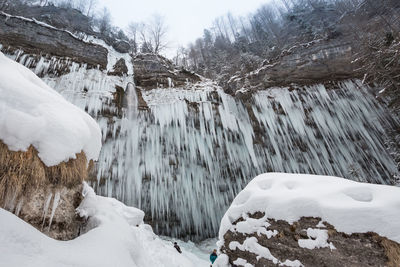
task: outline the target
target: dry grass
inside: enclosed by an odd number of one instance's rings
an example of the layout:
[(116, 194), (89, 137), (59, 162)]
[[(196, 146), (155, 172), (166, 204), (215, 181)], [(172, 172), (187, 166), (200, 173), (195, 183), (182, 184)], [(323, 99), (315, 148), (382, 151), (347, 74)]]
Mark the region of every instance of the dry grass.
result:
[(386, 256), (388, 257), (388, 261), (387, 266), (390, 267), (399, 267), (400, 265), (400, 244), (386, 238), (383, 238), (381, 242), (381, 245), (384, 247)]
[(76, 159), (71, 159), (67, 162), (63, 162), (56, 166), (48, 167), (39, 159), (37, 150), (31, 146), (26, 152), (18, 152), (10, 151), (6, 145), (0, 141), (0, 206), (4, 207), (11, 200), (19, 197), (33, 191), (39, 187), (48, 185), (63, 186), (70, 188), (83, 182), (87, 177), (89, 169), (93, 166), (92, 162), (88, 167), (86, 155), (82, 152), (76, 155)]

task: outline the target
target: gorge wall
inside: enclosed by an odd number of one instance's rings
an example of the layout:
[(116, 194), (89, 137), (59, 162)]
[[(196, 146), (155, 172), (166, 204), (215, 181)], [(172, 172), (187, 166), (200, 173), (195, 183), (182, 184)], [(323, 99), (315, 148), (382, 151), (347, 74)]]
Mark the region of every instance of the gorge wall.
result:
[[(0, 30), (0, 50), (16, 61), (30, 68), (48, 84), (68, 100), (87, 112), (97, 120), (103, 135), (103, 146), (96, 170), (90, 181), (99, 194), (115, 197), (129, 205), (135, 206), (145, 211), (147, 220), (159, 234), (190, 237), (195, 240), (216, 235), (223, 214), (234, 197), (252, 177), (264, 172), (282, 172), (305, 173), (339, 176), (355, 180), (374, 183), (393, 184), (398, 171), (390, 145), (391, 140), (385, 129), (398, 129), (398, 123), (373, 96), (370, 88), (357, 79), (328, 82), (328, 76), (309, 78), (325, 82), (309, 86), (265, 87), (261, 86), (254, 92), (239, 92), (234, 96), (226, 93), (212, 81), (201, 79), (197, 75), (176, 68), (151, 55), (142, 55), (133, 59), (127, 54), (121, 54), (94, 37), (89, 37), (92, 43), (77, 39), (70, 34), (33, 21), (0, 14), (0, 24), (11, 28), (6, 31)], [(48, 37), (43, 37), (43, 43), (57, 41), (69, 46), (59, 34), (73, 38), (79, 45), (70, 45), (74, 52), (62, 54), (63, 48), (58, 55), (52, 48), (31, 41), (35, 32), (48, 31)], [(312, 57), (312, 54), (299, 56), (296, 60)], [(131, 75), (132, 64), (134, 70), (138, 70), (137, 76)], [(347, 56), (339, 51), (334, 58)], [(126, 66), (116, 71), (118, 63)], [(311, 67), (318, 70), (311, 59)], [(318, 48), (314, 46), (313, 53), (318, 53)], [(140, 86), (133, 89), (133, 82)], [(31, 31), (23, 31), (28, 25)], [(79, 54), (92, 58), (87, 60)]]

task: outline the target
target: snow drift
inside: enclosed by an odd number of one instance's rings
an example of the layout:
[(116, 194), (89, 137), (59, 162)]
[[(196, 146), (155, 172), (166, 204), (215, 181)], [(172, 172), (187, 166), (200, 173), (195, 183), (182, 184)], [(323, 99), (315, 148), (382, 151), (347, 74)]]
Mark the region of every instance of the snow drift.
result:
[(72, 241), (57, 241), (46, 236), (14, 215), (0, 208), (0, 266), (9, 267), (16, 266), (47, 267), (45, 266), (72, 267), (107, 267), (111, 266), (122, 267), (152, 267), (156, 266), (163, 267), (188, 267), (207, 266), (207, 262), (200, 259), (192, 253), (182, 248), (184, 253), (180, 254), (173, 248), (172, 243), (162, 240), (155, 235), (150, 226), (143, 223), (144, 213), (138, 209), (126, 206), (122, 203), (114, 199), (97, 196), (89, 186), (85, 183), (83, 192), (84, 200), (76, 211), (82, 216), (88, 219), (85, 233)]
[(7, 58), (0, 51), (0, 139), (13, 151), (26, 151), (31, 145), (38, 150), (40, 159), (48, 166), (53, 166), (76, 156), (80, 152), (84, 152), (88, 160), (97, 159), (101, 148), (101, 134), (100, 129), (96, 122), (86, 113), (67, 101), (59, 94), (48, 86), (38, 77), (27, 68)]

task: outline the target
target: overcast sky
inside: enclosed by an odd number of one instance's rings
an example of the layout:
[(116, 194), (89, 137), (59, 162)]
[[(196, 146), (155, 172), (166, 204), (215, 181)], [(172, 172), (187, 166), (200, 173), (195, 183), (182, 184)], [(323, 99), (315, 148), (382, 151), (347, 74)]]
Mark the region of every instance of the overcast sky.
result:
[(261, 5), (268, 2), (270, 0), (100, 0), (100, 6), (106, 6), (110, 9), (113, 19), (113, 24), (125, 29), (131, 21), (137, 22), (144, 21), (153, 14), (157, 13), (165, 17), (169, 30), (169, 37), (172, 47), (178, 47), (180, 44), (185, 46), (190, 42), (194, 41), (198, 37), (202, 36), (204, 28), (208, 28), (216, 17), (223, 15), (229, 12), (235, 15), (245, 15), (254, 11)]

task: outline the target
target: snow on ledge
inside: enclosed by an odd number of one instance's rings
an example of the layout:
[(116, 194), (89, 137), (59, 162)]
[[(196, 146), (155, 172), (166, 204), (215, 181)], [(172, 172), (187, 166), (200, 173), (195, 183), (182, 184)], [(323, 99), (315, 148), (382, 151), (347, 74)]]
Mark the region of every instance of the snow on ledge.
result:
[(28, 18), (20, 16), (15, 16), (1, 11), (0, 14), (8, 18), (14, 18), (29, 22), (35, 23), (38, 25), (57, 31), (64, 32), (68, 34), (77, 40), (88, 44), (92, 44), (99, 45), (105, 48), (108, 52), (108, 56), (107, 71), (111, 71), (116, 63), (121, 58), (125, 60), (125, 63), (128, 69), (128, 75), (133, 75), (134, 71), (133, 70), (133, 65), (131, 56), (127, 53), (120, 53), (116, 51), (113, 47), (109, 45), (103, 40), (87, 34), (80, 32), (76, 34), (64, 29), (60, 29), (50, 25), (44, 22), (36, 20), (35, 18)]
[(29, 18), (21, 16), (17, 16), (6, 13), (2, 11), (1, 10), (0, 15), (6, 16), (4, 17), (9, 18), (14, 18), (29, 22), (35, 23), (43, 27), (49, 28), (50, 29), (67, 33), (72, 37), (78, 40), (82, 41), (78, 36), (67, 30), (59, 29), (44, 22), (36, 20), (35, 18)]
[(76, 157), (77, 153), (83, 151), (88, 159), (97, 160), (101, 147), (101, 134), (99, 126), (90, 116), (80, 109), (67, 101), (59, 94), (47, 85), (43, 81), (27, 68), (13, 61), (0, 52), (0, 140), (7, 144), (10, 150), (17, 151), (26, 151), (31, 144), (38, 150), (40, 159), (48, 166), (53, 166)]
[(336, 230), (347, 234), (373, 232), (400, 243), (400, 187), (361, 183), (337, 177), (297, 174), (273, 173), (267, 173), (254, 178), (237, 196), (222, 219), (219, 233), (220, 245), (225, 233), (234, 227), (232, 223), (247, 213), (251, 214), (259, 211), (266, 212), (268, 218), (279, 220), (284, 220), (290, 223), (297, 221), (302, 217), (318, 217), (334, 226)]
[(311, 250), (317, 248), (325, 248), (327, 247), (331, 249), (331, 250), (336, 249), (332, 242), (327, 241), (329, 237), (328, 232), (328, 230), (325, 230), (308, 228), (307, 231), (307, 236), (310, 238), (306, 239), (299, 239), (298, 242), (299, 247), (306, 248)]

